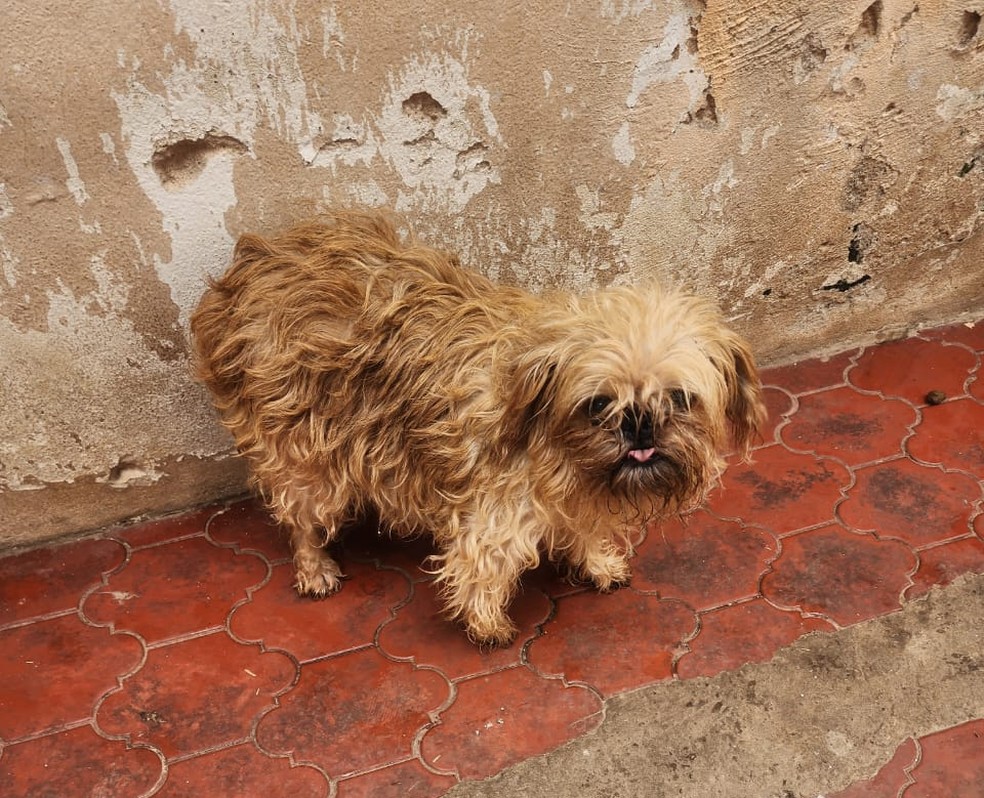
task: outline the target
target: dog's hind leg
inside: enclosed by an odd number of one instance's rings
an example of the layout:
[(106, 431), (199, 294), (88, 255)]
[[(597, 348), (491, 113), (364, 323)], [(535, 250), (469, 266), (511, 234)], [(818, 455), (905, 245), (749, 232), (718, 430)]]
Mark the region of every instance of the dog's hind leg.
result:
[(272, 503), (272, 508), (279, 521), (288, 528), (296, 572), (294, 585), (299, 594), (320, 598), (338, 591), (344, 576), (338, 564), (323, 547), (335, 538), (340, 524), (326, 513), (325, 508), (319, 513), (305, 490), (288, 488), (279, 494)]
[(322, 534), (315, 525), (292, 525), (290, 534), (296, 573), (294, 585), (299, 594), (320, 598), (338, 591), (344, 576), (338, 564), (323, 548), (326, 542), (334, 537), (334, 530), (326, 530)]

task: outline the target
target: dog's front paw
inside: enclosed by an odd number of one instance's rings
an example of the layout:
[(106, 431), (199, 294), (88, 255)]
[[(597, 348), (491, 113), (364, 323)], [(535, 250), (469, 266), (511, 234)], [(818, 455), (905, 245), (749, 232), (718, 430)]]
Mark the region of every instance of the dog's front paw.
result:
[(477, 621), (466, 621), (466, 630), (468, 638), (483, 651), (489, 651), (500, 648), (506, 648), (515, 640), (519, 629), (507, 618), (495, 624)]
[(627, 561), (622, 557), (605, 562), (604, 567), (593, 569), (589, 575), (590, 580), (599, 591), (606, 593), (628, 586), (631, 580), (631, 569)]
[(314, 598), (323, 598), (336, 592), (341, 588), (341, 582), (345, 577), (337, 563), (326, 554), (320, 552), (316, 555), (295, 556), (294, 560), (297, 568), (294, 585), (298, 593), (303, 596), (310, 596)]

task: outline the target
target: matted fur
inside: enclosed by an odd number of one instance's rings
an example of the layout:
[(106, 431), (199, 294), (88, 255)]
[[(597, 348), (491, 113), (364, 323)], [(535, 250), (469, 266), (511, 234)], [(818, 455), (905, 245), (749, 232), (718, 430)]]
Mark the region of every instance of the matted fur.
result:
[(701, 501), (720, 473), (729, 439), (743, 453), (764, 417), (757, 371), (747, 345), (724, 325), (710, 302), (655, 286), (610, 288), (590, 295), (533, 296), (462, 268), (453, 255), (400, 239), (391, 223), (381, 215), (338, 213), (269, 239), (245, 234), (236, 245), (233, 265), (206, 293), (192, 319), (199, 373), (274, 515), (291, 530), (299, 593), (323, 595), (339, 589), (340, 568), (322, 548), (349, 520), (376, 511), (382, 524), (401, 534), (430, 533), (439, 551), (434, 569), (450, 616), (462, 620), (472, 640), (505, 644), (516, 631), (506, 612), (523, 571), (536, 566), (542, 554), (566, 560), (577, 574), (604, 591), (628, 580), (629, 532), (653, 517), (686, 509)]

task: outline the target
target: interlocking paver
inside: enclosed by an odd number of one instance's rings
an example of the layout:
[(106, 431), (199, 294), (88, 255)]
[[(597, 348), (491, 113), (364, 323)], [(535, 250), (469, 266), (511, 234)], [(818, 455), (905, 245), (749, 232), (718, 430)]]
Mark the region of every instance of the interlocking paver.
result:
[(310, 766), (293, 766), (287, 757), (270, 757), (262, 753), (250, 741), (245, 743), (169, 764), (167, 783), (159, 794), (160, 798), (201, 798), (205, 796), (228, 797), (239, 796), (289, 796), (293, 798), (328, 798), (330, 781), (324, 773)]
[(348, 578), (343, 591), (322, 601), (299, 596), (293, 588), (295, 572), (291, 563), (274, 566), (271, 581), (253, 593), (250, 601), (240, 604), (231, 614), (229, 626), (233, 634), (242, 640), (260, 642), (268, 649), (284, 650), (303, 662), (373, 644), (378, 629), (410, 595), (410, 583), (402, 573), (391, 569), (379, 569), (370, 564), (351, 562), (344, 567)]
[(247, 599), (247, 591), (266, 580), (269, 567), (262, 559), (252, 554), (236, 554), (233, 550), (216, 547), (202, 537), (193, 537), (135, 551), (125, 568), (112, 575), (105, 584), (89, 594), (83, 603), (83, 614), (94, 623), (140, 634), (148, 643), (222, 627), (230, 610), (236, 602)]
[(3, 741), (13, 741), (91, 719), (96, 701), (117, 683), (117, 678), (130, 673), (140, 666), (144, 648), (136, 637), (124, 634), (111, 634), (109, 630), (85, 625), (74, 615), (65, 615), (9, 629), (0, 632), (0, 736)]
[(848, 379), (851, 384), (864, 390), (877, 392), (885, 397), (901, 397), (916, 405), (925, 404), (927, 394), (933, 391), (940, 391), (948, 397), (963, 394), (964, 384), (977, 365), (976, 355), (963, 346), (955, 346), (945, 343), (911, 338), (887, 343), (869, 349), (859, 357), (855, 366), (848, 373)]
[(981, 487), (978, 481), (964, 474), (928, 467), (903, 458), (856, 470), (857, 482), (838, 509), (839, 516), (851, 528), (874, 532), (880, 537), (898, 537), (916, 548), (968, 535), (971, 531), (970, 520), (981, 497)]
[[(885, 613), (964, 574), (984, 572), (984, 326), (957, 324), (899, 341), (765, 371), (770, 422), (748, 463), (733, 463), (702, 510), (652, 526), (638, 541), (631, 586), (607, 595), (568, 580), (562, 568), (546, 563), (525, 577), (510, 613), (521, 630), (511, 647), (482, 652), (446, 619), (427, 571), (432, 542), (394, 540), (370, 518), (335, 545), (349, 578), (338, 595), (319, 602), (295, 596), (288, 537), (254, 498), (235, 501), (0, 558), (0, 779), (5, 795), (76, 794), (146, 795), (273, 794), (436, 798), (461, 779), (480, 778), (585, 733), (601, 722), (607, 697), (654, 682), (709, 676), (767, 659), (803, 634), (824, 633)], [(984, 775), (984, 727), (976, 721), (903, 744), (878, 775), (841, 793), (838, 798), (978, 794)], [(942, 404), (926, 403), (930, 390), (946, 394)]]
[(774, 535), (761, 529), (743, 527), (739, 522), (719, 519), (705, 511), (699, 510), (685, 518), (672, 520), (659, 525), (639, 548), (633, 563), (633, 588), (656, 592), (660, 597), (681, 599), (694, 609), (703, 610), (758, 595), (761, 578), (778, 552), (778, 544)]
[(911, 549), (899, 541), (851, 532), (838, 525), (833, 524), (783, 539), (783, 553), (763, 580), (762, 594), (777, 606), (829, 618), (842, 627), (898, 609), (903, 591), (910, 585), (910, 576), (917, 568), (917, 557)]
[(822, 459), (810, 454), (791, 451), (780, 444), (755, 450), (753, 462), (735, 464), (726, 471), (722, 479), (722, 488), (711, 495), (707, 505), (719, 516), (740, 519), (747, 524), (760, 525), (779, 535), (833, 521), (835, 506), (853, 480), (851, 472), (839, 461), (827, 458)]
[(16, 557), (0, 558), (0, 626), (76, 609), (81, 595), (87, 588), (99, 585), (101, 576), (121, 566), (125, 562), (126, 551), (122, 545), (112, 540), (85, 540), (74, 543), (37, 549)]
[(524, 645), (536, 635), (538, 625), (543, 624), (550, 616), (552, 605), (548, 598), (534, 587), (529, 586), (516, 597), (510, 610), (510, 616), (520, 629), (513, 644), (486, 651), (471, 643), (464, 634), (461, 626), (447, 620), (437, 589), (434, 585), (421, 583), (415, 586), (413, 601), (400, 609), (398, 617), (380, 630), (379, 645), (382, 651), (390, 657), (411, 660), (419, 665), (428, 665), (440, 669), (451, 681), (520, 664)]
[[(529, 660), (540, 673), (562, 675), (568, 680), (589, 684), (607, 696), (636, 686), (666, 679), (671, 676), (673, 661), (697, 631), (696, 615), (692, 609), (680, 601), (663, 599), (627, 588), (607, 595), (586, 592), (557, 599), (557, 615), (546, 625), (543, 636), (534, 640), (529, 649)], [(619, 652), (617, 657), (604, 656), (608, 652)]]
[(904, 438), (908, 436), (910, 426), (919, 419), (915, 410), (908, 402), (861, 394), (850, 388), (837, 388), (800, 397), (798, 410), (781, 432), (781, 439), (792, 449), (835, 458), (850, 466), (898, 455)]
[(149, 794), (163, 777), (163, 764), (160, 756), (149, 748), (130, 749), (121, 741), (108, 740), (99, 736), (90, 726), (87, 725), (5, 747), (0, 762), (0, 782), (6, 796), (29, 796), (33, 798), (45, 798), (49, 796), (105, 796), (115, 798), (136, 798)]
[(438, 671), (388, 660), (374, 648), (366, 648), (304, 665), (297, 685), (279, 699), (279, 706), (260, 720), (256, 733), (259, 746), (274, 755), (290, 755), (294, 761), (315, 765), (335, 778), (403, 761), (411, 756), (415, 740), (451, 699), (451, 686)]
[(457, 683), (454, 704), (442, 714), (442, 723), (429, 730), (421, 742), (421, 756), (427, 765), (437, 770), (454, 773), (461, 778), (484, 778), (526, 757), (548, 751), (569, 740), (594, 728), (601, 720), (601, 701), (595, 693), (578, 685), (567, 686), (560, 679), (541, 679), (528, 669), (521, 666)]
[(830, 798), (898, 798), (906, 786), (912, 785), (911, 770), (918, 761), (919, 751), (916, 741), (910, 739), (900, 746), (890, 761), (873, 777), (855, 784), (845, 790), (828, 797)]
[(737, 668), (747, 663), (767, 661), (783, 646), (810, 632), (833, 630), (833, 625), (821, 619), (805, 617), (798, 612), (778, 609), (763, 598), (756, 599), (712, 610), (700, 615), (700, 633), (689, 643), (689, 649), (676, 664), (676, 672), (679, 677), (712, 676), (723, 671)]
[(249, 739), (256, 718), (274, 706), (274, 699), (296, 681), (296, 664), (281, 653), (260, 651), (259, 647), (238, 644), (222, 631), (149, 650), (141, 669), (123, 681), (121, 687), (108, 693), (96, 712), (97, 727), (108, 735), (126, 739), (131, 744), (151, 745), (168, 758), (181, 757)]

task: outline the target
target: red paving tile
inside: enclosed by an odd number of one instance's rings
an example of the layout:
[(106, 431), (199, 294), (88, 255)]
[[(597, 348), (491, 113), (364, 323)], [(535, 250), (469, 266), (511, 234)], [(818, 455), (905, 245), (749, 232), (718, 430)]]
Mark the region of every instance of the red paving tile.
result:
[(828, 798), (952, 798), (980, 798), (984, 779), (984, 720), (975, 720), (914, 740), (908, 740), (899, 747), (893, 757), (872, 779), (858, 783)]
[(123, 742), (104, 739), (88, 725), (13, 745), (4, 749), (0, 764), (0, 782), (6, 796), (29, 796), (36, 798), (51, 796), (103, 796), (115, 798), (137, 798), (148, 794), (163, 777), (163, 764), (159, 755), (150, 749), (128, 749)]
[(287, 758), (272, 758), (262, 753), (250, 742), (170, 764), (165, 788), (158, 794), (159, 798), (200, 798), (204, 796), (289, 796), (293, 798), (327, 798), (329, 791), (329, 780), (321, 771), (309, 766), (293, 766)]
[(924, 419), (907, 445), (909, 453), (917, 460), (925, 463), (940, 464), (953, 469), (962, 469), (979, 479), (984, 479), (984, 443), (981, 432), (984, 428), (984, 405), (971, 398), (958, 398), (935, 407), (927, 407), (924, 411)]
[(906, 786), (912, 785), (911, 771), (919, 759), (919, 750), (915, 741), (910, 739), (900, 746), (890, 761), (872, 778), (858, 782), (846, 789), (829, 796), (829, 798), (898, 798)]
[(849, 487), (853, 477), (848, 469), (835, 460), (818, 458), (809, 454), (792, 452), (779, 444), (755, 451), (753, 462), (733, 465), (725, 473), (722, 480), (722, 488), (712, 494), (707, 505), (720, 517), (738, 518), (749, 524), (761, 525), (778, 535), (818, 525), (833, 520), (835, 506), (842, 496), (841, 491)]
[(958, 343), (980, 353), (984, 353), (984, 321), (961, 323), (919, 331), (919, 337), (927, 340), (944, 341), (951, 343)]
[(921, 757), (911, 772), (914, 783), (904, 792), (905, 798), (937, 798), (942, 795), (951, 798), (980, 798), (984, 779), (984, 720), (977, 720), (924, 737), (920, 739)]
[(796, 409), (796, 400), (791, 394), (784, 390), (773, 386), (764, 386), (763, 395), (768, 412), (768, 416), (765, 427), (761, 431), (760, 445), (767, 445), (777, 442), (776, 434), (778, 429)]
[[(681, 602), (638, 593), (630, 587), (605, 595), (585, 592), (557, 599), (557, 614), (546, 627), (543, 636), (532, 641), (528, 655), (531, 663), (540, 673), (562, 675), (569, 681), (590, 684), (606, 696), (640, 685), (659, 681), (671, 677), (673, 660), (697, 630), (695, 613)], [(599, 652), (617, 652), (617, 657), (599, 656)]]
[(984, 402), (984, 377), (978, 374), (974, 380), (969, 383), (968, 388), (968, 394), (979, 401)]
[(910, 584), (909, 575), (916, 570), (917, 558), (913, 551), (903, 543), (850, 532), (837, 525), (831, 525), (783, 539), (783, 553), (776, 562), (772, 571), (763, 578), (762, 594), (776, 606), (829, 618), (842, 627), (899, 609), (903, 592)]
[(566, 687), (560, 679), (541, 679), (527, 668), (518, 667), (458, 683), (454, 704), (442, 715), (442, 723), (427, 732), (421, 743), (421, 757), (431, 768), (456, 773), (460, 778), (475, 779), (487, 777), (527, 757), (546, 752), (594, 728), (601, 720), (601, 701), (592, 691), (576, 685)]
[(0, 739), (10, 741), (91, 719), (95, 702), (116, 685), (116, 678), (128, 674), (140, 666), (143, 652), (140, 642), (131, 635), (109, 633), (109, 629), (86, 626), (74, 615), (67, 615), (0, 631), (0, 650), (5, 654), (0, 660)]
[(856, 365), (847, 373), (850, 384), (867, 391), (875, 391), (884, 396), (904, 398), (915, 405), (926, 404), (926, 395), (932, 391), (942, 391), (947, 397), (963, 394), (964, 384), (976, 365), (977, 359), (974, 353), (966, 348), (935, 341), (926, 341), (916, 338), (890, 342), (868, 350), (858, 358)]
[(681, 678), (700, 676), (712, 676), (723, 671), (735, 669), (747, 663), (768, 661), (782, 647), (791, 643), (804, 634), (815, 631), (831, 631), (834, 627), (822, 619), (803, 617), (799, 612), (779, 610), (760, 597), (750, 601), (709, 611), (700, 615), (700, 632), (689, 645), (690, 650), (676, 663), (676, 674)]
[[(269, 795), (436, 798), (460, 779), (477, 779), (585, 733), (600, 722), (606, 697), (653, 682), (707, 676), (771, 658), (778, 649), (811, 632), (821, 633), (887, 612), (966, 573), (984, 573), (984, 323), (923, 331), (914, 338), (764, 372), (771, 420), (751, 463), (734, 463), (702, 511), (652, 527), (637, 548), (631, 587), (606, 595), (570, 582), (549, 563), (527, 575), (511, 612), (521, 631), (511, 647), (482, 652), (441, 615), (440, 603), (425, 571), (430, 542), (393, 540), (369, 522), (349, 531), (337, 552), (350, 577), (339, 594), (321, 602), (298, 598), (293, 590), (288, 537), (252, 499), (104, 532), (96, 538), (0, 557), (0, 779), (5, 795)], [(984, 727), (977, 721), (903, 744), (878, 775), (843, 792), (838, 798), (978, 795), (984, 776)], [(926, 405), (929, 390), (945, 392), (943, 404)]]
[(416, 760), (410, 760), (362, 775), (339, 781), (337, 798), (437, 798), (453, 787), (457, 780), (449, 775), (441, 775), (428, 771)]
[(373, 644), (378, 627), (391, 617), (392, 612), (410, 597), (410, 582), (399, 572), (362, 563), (351, 563), (345, 567), (348, 579), (344, 590), (326, 600), (314, 600), (300, 597), (293, 588), (294, 570), (291, 564), (275, 565), (270, 583), (255, 594), (250, 601), (239, 606), (232, 613), (229, 626), (235, 636), (245, 641), (259, 641), (268, 649), (284, 650), (302, 662)]
[(917, 464), (907, 459), (891, 461), (856, 470), (857, 483), (838, 510), (841, 519), (854, 529), (874, 532), (880, 537), (898, 537), (916, 548), (970, 534), (970, 519), (981, 496), (980, 483), (964, 474), (947, 472)]
[(409, 664), (389, 661), (373, 648), (366, 648), (304, 666), (297, 686), (280, 698), (278, 708), (262, 718), (256, 732), (258, 744), (273, 755), (290, 755), (294, 761), (312, 764), (337, 778), (410, 758), (416, 736), (430, 725), (435, 714), (446, 706), (451, 697), (451, 686), (441, 674), (431, 669), (418, 669)]
[(75, 543), (35, 550), (16, 556), (0, 559), (0, 626), (32, 618), (76, 609), (80, 598), (87, 588), (99, 584), (101, 576), (121, 566), (125, 560), (126, 552), (122, 544), (109, 540), (86, 540)]
[(413, 601), (401, 609), (397, 620), (382, 627), (379, 637), (379, 648), (389, 657), (410, 660), (419, 665), (429, 665), (440, 669), (449, 679), (453, 680), (488, 672), (519, 664), (524, 646), (536, 633), (537, 626), (547, 620), (551, 612), (551, 603), (543, 593), (532, 587), (527, 588), (514, 601), (509, 614), (520, 629), (512, 645), (491, 650), (483, 650), (470, 643), (458, 625), (446, 621), (436, 587), (430, 584), (417, 584)]
[(764, 384), (780, 387), (796, 395), (843, 384), (845, 369), (850, 366), (856, 353), (852, 350), (828, 358), (807, 360), (790, 365), (767, 369), (761, 374)]
[(911, 600), (925, 594), (934, 586), (943, 586), (951, 583), (959, 576), (970, 573), (984, 573), (984, 541), (976, 537), (970, 536), (965, 538), (925, 549), (919, 550), (920, 567), (912, 578), (913, 584), (905, 593), (906, 598)]
[(911, 425), (917, 421), (917, 413), (911, 405), (902, 401), (881, 399), (875, 396), (861, 394), (850, 388), (838, 388), (816, 393), (800, 398), (798, 410), (781, 432), (781, 439), (792, 449), (835, 458), (850, 465), (855, 465), (897, 455)]
[(247, 598), (247, 590), (266, 580), (268, 567), (260, 558), (249, 554), (239, 555), (231, 550), (216, 547), (200, 536), (135, 551), (126, 568), (109, 578), (106, 584), (89, 595), (83, 603), (83, 612), (93, 623), (110, 625), (115, 629), (135, 632), (150, 644), (168, 638), (219, 628), (223, 625), (231, 605)]
[(122, 541), (132, 548), (140, 548), (202, 534), (210, 517), (216, 512), (214, 508), (204, 508), (184, 514), (174, 515), (132, 526), (120, 528), (114, 531), (113, 536)]
[(237, 551), (259, 552), (271, 562), (290, 561), (292, 555), (287, 531), (275, 523), (259, 502), (251, 498), (214, 512), (206, 527), (208, 538), (220, 546), (231, 546)]
[(107, 735), (123, 737), (132, 744), (152, 745), (167, 758), (182, 757), (219, 746), (232, 744), (246, 739), (258, 714), (274, 706), (274, 698), (292, 685), (296, 678), (296, 667), (293, 661), (280, 653), (262, 653), (259, 648), (237, 644), (222, 631), (148, 651), (146, 661), (139, 671), (123, 681), (121, 688), (110, 693), (96, 711), (97, 726)]
[(639, 548), (633, 562), (633, 587), (640, 590), (657, 592), (660, 597), (681, 599), (697, 611), (758, 595), (759, 581), (778, 551), (778, 543), (772, 534), (759, 529), (742, 527), (738, 522), (719, 519), (704, 511), (699, 510), (685, 518), (666, 522), (653, 529)]

